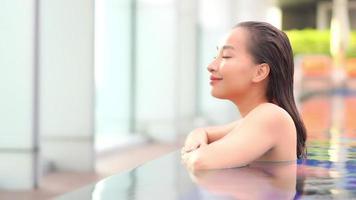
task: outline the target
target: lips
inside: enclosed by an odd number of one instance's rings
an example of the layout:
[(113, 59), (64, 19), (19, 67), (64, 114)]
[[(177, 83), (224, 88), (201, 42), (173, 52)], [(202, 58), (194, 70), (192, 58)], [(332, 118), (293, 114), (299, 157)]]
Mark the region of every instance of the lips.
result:
[(210, 80), (210, 85), (214, 85), (215, 84), (221, 80), (222, 80), (222, 78), (211, 75), (210, 78), (211, 82)]
[(210, 76), (210, 80), (214, 81), (218, 81), (222, 80), (222, 78), (214, 76)]
[(213, 76), (210, 76), (210, 80), (213, 80), (211, 81), (216, 80), (222, 80), (222, 78)]

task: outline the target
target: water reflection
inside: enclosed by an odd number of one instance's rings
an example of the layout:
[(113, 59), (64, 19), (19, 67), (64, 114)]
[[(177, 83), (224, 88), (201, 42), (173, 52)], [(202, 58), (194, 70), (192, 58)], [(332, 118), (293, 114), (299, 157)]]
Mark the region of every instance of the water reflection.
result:
[(296, 194), (297, 174), (297, 165), (294, 161), (293, 163), (271, 163), (267, 164), (255, 163), (246, 167), (230, 169), (216, 170), (198, 171), (190, 174), (192, 181), (196, 183), (198, 187), (202, 188), (209, 192), (210, 194), (223, 199), (293, 199)]
[(343, 199), (354, 199), (356, 196), (356, 107), (356, 95), (355, 91), (348, 88), (333, 88), (321, 94), (315, 93), (311, 95), (305, 95), (301, 107), (302, 115), (307, 127), (308, 133), (307, 148), (308, 146), (308, 159), (303, 162), (298, 162), (298, 179), (304, 179), (302, 198)]

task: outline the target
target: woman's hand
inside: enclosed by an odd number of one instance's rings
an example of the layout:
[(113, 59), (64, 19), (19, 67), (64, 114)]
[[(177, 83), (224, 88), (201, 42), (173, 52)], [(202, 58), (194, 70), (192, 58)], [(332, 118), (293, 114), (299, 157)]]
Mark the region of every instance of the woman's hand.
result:
[(198, 158), (198, 152), (194, 150), (196, 150), (201, 147), (208, 145), (208, 139), (207, 132), (203, 129), (205, 128), (197, 128), (188, 134), (184, 146), (181, 151), (181, 156), (182, 162), (189, 170), (194, 171), (196, 167)]
[(186, 138), (184, 146), (181, 151), (182, 155), (186, 153), (190, 152), (200, 147), (205, 146), (208, 144), (208, 137), (206, 131), (205, 132), (204, 128), (197, 128), (188, 134), (187, 138)]
[(183, 152), (181, 157), (181, 161), (183, 165), (184, 164), (186, 168), (190, 171), (194, 172), (195, 170), (195, 164), (197, 157), (197, 156), (196, 152), (192, 151), (193, 152)]

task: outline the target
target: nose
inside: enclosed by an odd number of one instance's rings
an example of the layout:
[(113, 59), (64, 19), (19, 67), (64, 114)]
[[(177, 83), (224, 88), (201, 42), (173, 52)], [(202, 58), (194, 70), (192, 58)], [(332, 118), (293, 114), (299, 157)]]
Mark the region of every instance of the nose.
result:
[(211, 73), (217, 71), (218, 66), (217, 68), (216, 58), (215, 60), (214, 60), (208, 65), (207, 70)]

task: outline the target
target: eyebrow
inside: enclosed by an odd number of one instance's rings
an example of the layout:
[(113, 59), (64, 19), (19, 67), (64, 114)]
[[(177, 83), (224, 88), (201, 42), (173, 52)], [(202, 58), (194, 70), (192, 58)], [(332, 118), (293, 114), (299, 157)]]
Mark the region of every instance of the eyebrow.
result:
[[(223, 47), (222, 45), (222, 50), (229, 49), (230, 49), (234, 50), (235, 48), (233, 46), (229, 45), (224, 45)], [(217, 47), (216, 47), (218, 51), (219, 49), (218, 45)]]

